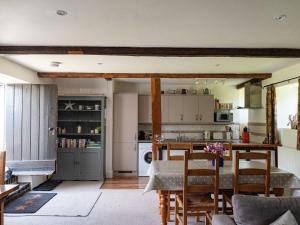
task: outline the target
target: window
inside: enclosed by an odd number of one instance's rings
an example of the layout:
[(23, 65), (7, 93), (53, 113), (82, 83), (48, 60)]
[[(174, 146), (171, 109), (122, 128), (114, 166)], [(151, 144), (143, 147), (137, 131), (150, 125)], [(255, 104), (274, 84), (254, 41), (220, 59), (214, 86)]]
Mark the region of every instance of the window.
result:
[(298, 103), (298, 83), (294, 83), (290, 84), (279, 87), (276, 88), (276, 92), (277, 102), (276, 101), (277, 109), (277, 124), (278, 128), (290, 128), (290, 125), (287, 125), (289, 121), (288, 119), (289, 115), (296, 115), (297, 111)]

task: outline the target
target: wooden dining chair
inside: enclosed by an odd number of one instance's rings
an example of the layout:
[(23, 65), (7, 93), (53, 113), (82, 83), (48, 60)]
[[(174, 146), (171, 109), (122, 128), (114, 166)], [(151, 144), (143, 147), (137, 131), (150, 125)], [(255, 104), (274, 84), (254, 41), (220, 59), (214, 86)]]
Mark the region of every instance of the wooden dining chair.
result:
[[(240, 153), (238, 150), (236, 153), (235, 162), (233, 182), (234, 186), (233, 191), (222, 192), (222, 209), (223, 213), (227, 213), (227, 202), (232, 208), (232, 198), (233, 194), (241, 194), (239, 193), (251, 195), (264, 194), (267, 198), (270, 194), (270, 180), (271, 158), (271, 152), (269, 151), (266, 153), (248, 152)], [(261, 160), (265, 161), (264, 168), (240, 168), (240, 160)], [(244, 183), (240, 182), (240, 176), (263, 176), (263, 183)]]
[[(185, 152), (184, 163), (184, 185), (182, 194), (176, 194), (175, 199), (175, 225), (182, 224), (187, 225), (187, 219), (188, 215), (194, 216), (198, 217), (201, 212), (205, 217), (205, 224), (212, 224), (211, 214), (213, 211), (216, 215), (218, 212), (218, 200), (219, 178), (219, 154), (207, 153), (193, 153)], [(208, 168), (190, 168), (189, 162), (193, 160), (209, 160), (207, 161), (215, 160), (215, 165), (212, 169), (210, 165)], [(212, 182), (209, 184), (196, 184), (190, 183), (190, 177), (210, 177)]]
[(232, 143), (228, 143), (224, 144), (224, 146), (226, 150), (225, 154), (226, 153), (223, 157), (225, 161), (232, 161), (233, 156), (231, 155), (233, 155), (232, 152)]
[[(184, 152), (187, 151), (191, 153), (193, 150), (193, 144), (191, 143), (167, 143), (167, 160), (178, 160), (183, 161), (184, 159)], [(175, 192), (177, 191), (169, 191), (167, 199), (168, 199), (167, 208), (167, 217), (168, 221), (170, 221), (171, 213), (172, 212), (174, 211), (174, 207), (171, 206), (171, 202), (173, 202), (175, 201), (175, 197), (172, 196), (177, 193)], [(173, 152), (179, 152), (182, 154), (178, 155), (172, 155)]]
[[(184, 152), (187, 151), (192, 152), (193, 150), (193, 144), (191, 143), (167, 143), (167, 160), (184, 160)], [(172, 155), (172, 152), (180, 152), (183, 154), (177, 155)]]

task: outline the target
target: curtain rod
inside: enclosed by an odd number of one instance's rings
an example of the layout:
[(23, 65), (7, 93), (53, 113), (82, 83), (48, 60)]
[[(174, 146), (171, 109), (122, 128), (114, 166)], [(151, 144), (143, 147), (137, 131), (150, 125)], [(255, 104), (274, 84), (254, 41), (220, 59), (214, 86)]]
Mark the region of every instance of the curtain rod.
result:
[(263, 86), (263, 88), (274, 85), (286, 82), (288, 82), (295, 79), (299, 79), (300, 77), (300, 76), (298, 76), (293, 78), (292, 78), (277, 82), (273, 83)]

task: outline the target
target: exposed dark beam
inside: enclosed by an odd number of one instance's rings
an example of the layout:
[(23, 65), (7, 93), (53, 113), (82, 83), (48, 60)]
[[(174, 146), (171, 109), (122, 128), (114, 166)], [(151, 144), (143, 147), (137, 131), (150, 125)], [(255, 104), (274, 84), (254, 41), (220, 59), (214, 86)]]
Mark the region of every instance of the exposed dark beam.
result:
[(264, 79), (252, 79), (250, 80), (249, 80), (240, 84), (237, 85), (236, 88), (239, 89), (243, 88), (247, 83), (251, 83), (252, 84), (257, 83), (263, 80)]
[(236, 79), (240, 78), (255, 79), (265, 79), (269, 78), (273, 75), (269, 73), (248, 73), (242, 74), (244, 73), (238, 74), (227, 73), (213, 74), (204, 74), (194, 73), (180, 74), (158, 73), (150, 74), (152, 73), (77, 73), (67, 72), (69, 73), (61, 72), (63, 73), (57, 72), (59, 73), (53, 72), (41, 72), (43, 73), (38, 73), (38, 76), (42, 78), (104, 78), (108, 79), (117, 78), (229, 78)]
[(300, 57), (300, 49), (274, 48), (191, 48), (169, 47), (114, 47), (70, 46), (0, 46), (0, 54), (75, 54), (79, 55), (83, 54), (90, 55), (108, 55), (131, 56), (149, 56), (172, 57), (270, 57), (274, 58), (281, 57), (292, 58), (296, 58)]
[(159, 78), (151, 78), (151, 92), (152, 120), (152, 154), (155, 161), (157, 158), (157, 154), (154, 143), (155, 143), (156, 139), (156, 135), (161, 135), (161, 89), (161, 83)]

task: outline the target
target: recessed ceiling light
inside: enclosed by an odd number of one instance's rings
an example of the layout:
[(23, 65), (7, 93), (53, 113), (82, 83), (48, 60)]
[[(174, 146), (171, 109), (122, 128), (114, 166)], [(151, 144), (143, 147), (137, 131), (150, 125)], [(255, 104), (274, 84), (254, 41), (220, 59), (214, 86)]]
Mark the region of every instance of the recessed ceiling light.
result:
[(274, 17), (274, 20), (278, 21), (276, 22), (281, 22), (287, 19), (287, 15), (283, 15), (285, 14), (281, 15), (280, 15), (276, 17)]
[(54, 61), (49, 64), (53, 67), (59, 67), (62, 63), (63, 62)]
[(221, 65), (219, 64), (215, 64), (216, 67), (219, 67)]
[(99, 62), (96, 64), (101, 65), (104, 63)]
[(64, 10), (58, 10), (57, 9), (56, 14), (60, 16), (64, 16), (68, 15), (68, 12)]

